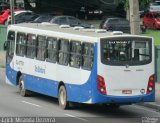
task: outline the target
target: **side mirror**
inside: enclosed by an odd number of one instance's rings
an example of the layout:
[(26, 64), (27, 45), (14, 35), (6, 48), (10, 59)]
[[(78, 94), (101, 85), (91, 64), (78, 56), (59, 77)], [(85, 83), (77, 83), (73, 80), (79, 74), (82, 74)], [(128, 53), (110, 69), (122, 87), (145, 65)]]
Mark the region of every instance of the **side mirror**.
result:
[(4, 51), (8, 50), (7, 49), (7, 42), (6, 40), (3, 46)]

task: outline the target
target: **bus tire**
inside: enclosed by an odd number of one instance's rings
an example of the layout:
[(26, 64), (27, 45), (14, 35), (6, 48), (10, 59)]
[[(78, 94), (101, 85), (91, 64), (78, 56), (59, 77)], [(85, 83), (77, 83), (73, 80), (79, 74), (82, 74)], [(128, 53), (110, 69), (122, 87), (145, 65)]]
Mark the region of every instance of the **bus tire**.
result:
[(63, 109), (68, 109), (69, 107), (69, 102), (67, 100), (67, 93), (65, 88), (62, 84), (62, 87), (61, 85), (58, 92), (58, 96), (59, 106)]
[(21, 96), (26, 97), (27, 95), (27, 91), (24, 87), (24, 82), (22, 74), (19, 78), (19, 91)]

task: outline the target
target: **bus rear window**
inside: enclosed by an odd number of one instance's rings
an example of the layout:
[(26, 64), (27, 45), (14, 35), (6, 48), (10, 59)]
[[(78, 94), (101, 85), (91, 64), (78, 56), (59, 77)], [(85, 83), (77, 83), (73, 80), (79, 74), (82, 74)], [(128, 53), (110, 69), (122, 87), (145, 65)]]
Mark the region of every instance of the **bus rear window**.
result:
[(129, 39), (123, 38), (117, 39), (113, 38), (115, 39), (105, 39), (101, 40), (101, 59), (102, 63), (109, 65), (141, 65), (150, 63), (152, 58), (151, 55), (152, 48), (151, 43), (151, 39), (147, 38), (127, 38)]

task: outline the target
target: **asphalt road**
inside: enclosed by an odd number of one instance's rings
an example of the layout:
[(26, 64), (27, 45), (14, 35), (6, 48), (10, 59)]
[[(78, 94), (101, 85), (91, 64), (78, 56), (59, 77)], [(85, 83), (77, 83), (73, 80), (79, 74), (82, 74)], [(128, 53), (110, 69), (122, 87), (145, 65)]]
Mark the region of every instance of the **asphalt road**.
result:
[[(156, 120), (158, 117), (158, 120), (154, 123), (160, 123), (160, 112), (152, 109), (141, 106), (134, 105), (124, 106), (116, 110), (112, 110), (107, 108), (103, 106), (98, 106), (96, 105), (92, 106), (86, 105), (78, 106), (69, 110), (63, 110), (59, 108), (57, 100), (53, 98), (37, 94), (32, 95), (34, 96), (26, 97), (21, 97), (20, 95), (17, 87), (13, 87), (5, 83), (5, 78), (4, 69), (0, 69), (0, 117), (49, 117), (53, 119), (49, 121), (60, 123), (111, 123), (142, 123), (142, 120), (149, 120), (152, 118), (151, 120)], [(4, 120), (13, 121), (10, 119), (0, 119), (0, 123), (6, 121)]]

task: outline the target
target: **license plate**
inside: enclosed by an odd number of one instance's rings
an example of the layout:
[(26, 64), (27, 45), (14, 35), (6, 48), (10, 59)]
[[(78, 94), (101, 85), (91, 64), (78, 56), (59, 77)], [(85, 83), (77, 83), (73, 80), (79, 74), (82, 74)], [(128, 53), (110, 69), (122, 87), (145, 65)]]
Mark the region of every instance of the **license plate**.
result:
[(132, 94), (132, 90), (122, 90), (122, 94)]

